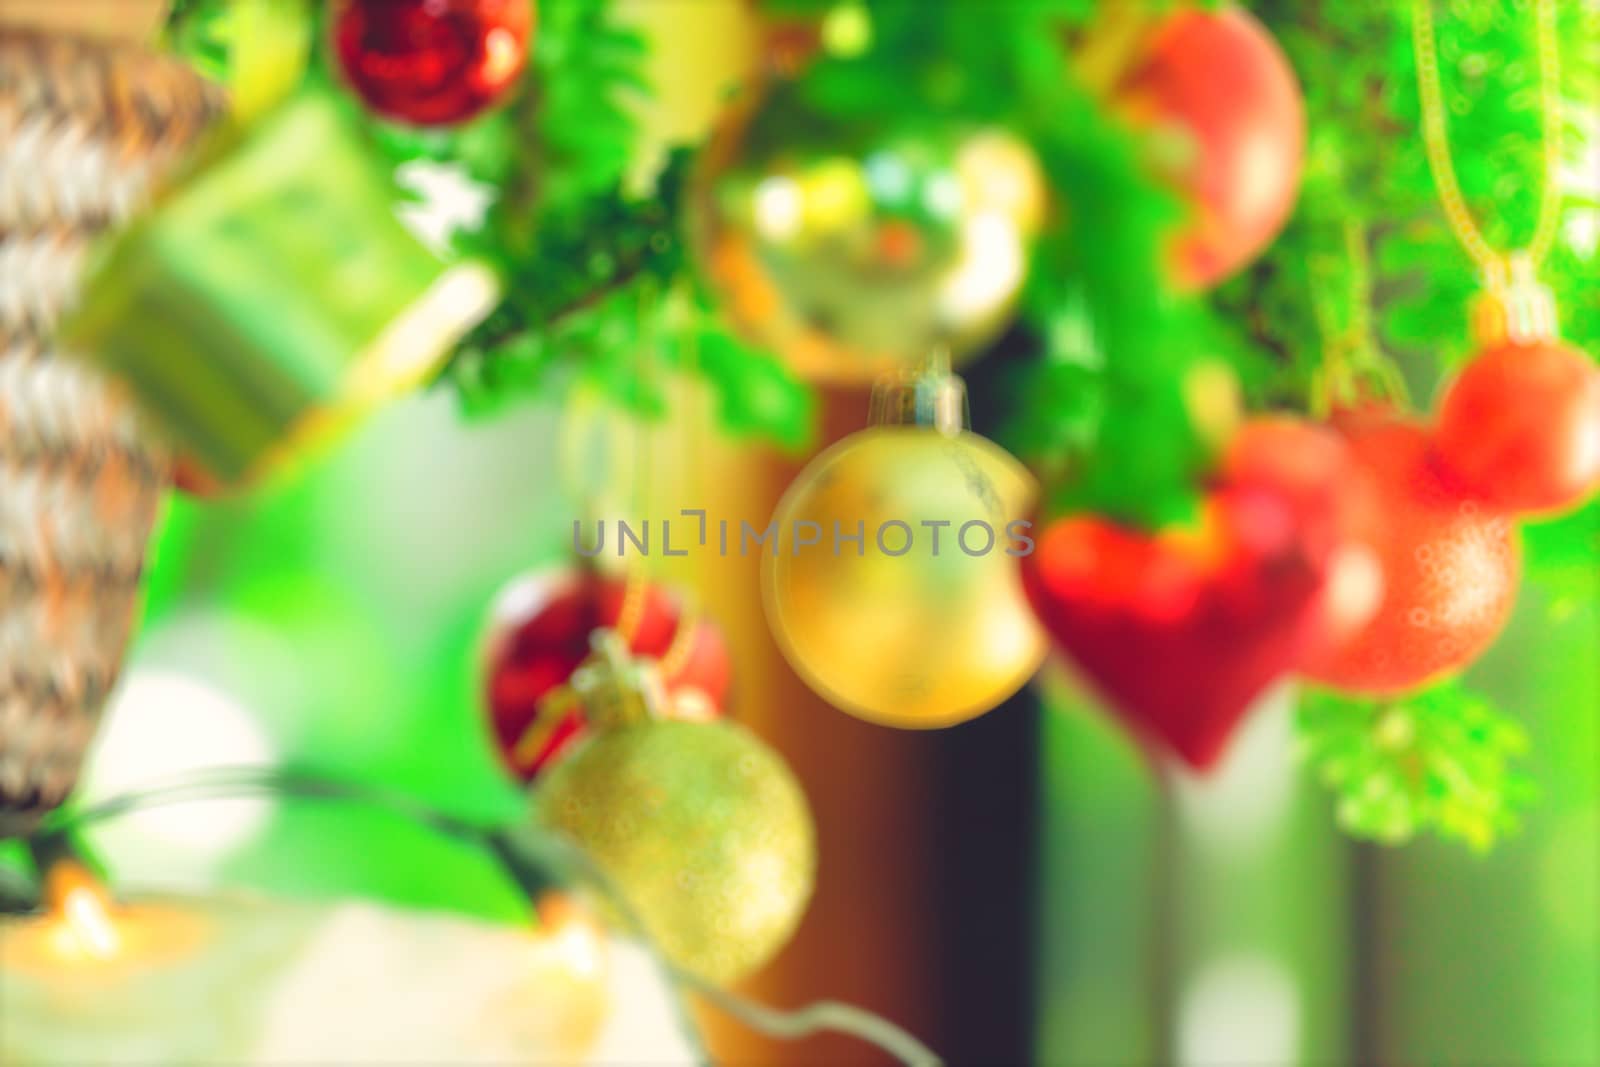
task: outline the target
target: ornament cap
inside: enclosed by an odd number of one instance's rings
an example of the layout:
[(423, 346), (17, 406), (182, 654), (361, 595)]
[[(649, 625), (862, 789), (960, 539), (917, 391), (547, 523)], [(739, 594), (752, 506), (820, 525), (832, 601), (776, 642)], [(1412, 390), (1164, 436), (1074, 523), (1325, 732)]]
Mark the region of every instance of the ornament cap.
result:
[(615, 630), (603, 627), (591, 635), (591, 654), (572, 676), (570, 686), (588, 710), (589, 723), (602, 730), (634, 724), (660, 717), (659, 712), (665, 706), (664, 691), (659, 673), (651, 662), (632, 657), (627, 645)]
[(932, 351), (922, 366), (916, 370), (883, 376), (873, 387), (869, 420), (875, 425), (906, 425), (932, 428), (947, 436), (955, 436), (970, 427), (965, 382), (951, 371), (949, 350), (942, 347)]
[(1522, 345), (1555, 339), (1558, 332), (1556, 309), (1552, 292), (1536, 279), (1532, 259), (1527, 254), (1518, 254), (1488, 273), (1486, 291), (1477, 298), (1471, 309), (1472, 329), (1475, 339), (1481, 347), (1489, 347), (1509, 342)]

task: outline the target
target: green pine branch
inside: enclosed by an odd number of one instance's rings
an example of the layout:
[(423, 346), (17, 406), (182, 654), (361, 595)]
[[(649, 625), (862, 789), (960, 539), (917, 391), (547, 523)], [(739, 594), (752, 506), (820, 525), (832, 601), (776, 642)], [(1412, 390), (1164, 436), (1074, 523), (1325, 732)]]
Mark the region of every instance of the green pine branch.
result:
[(1529, 744), (1523, 728), (1480, 696), (1451, 681), (1396, 700), (1365, 700), (1312, 689), (1303, 695), (1296, 723), (1303, 754), (1319, 778), (1335, 793), (1338, 823), (1351, 835), (1388, 844), (1405, 843), (1424, 830), (1461, 840), (1481, 852), (1518, 828), (1521, 813), (1534, 797), (1533, 783), (1511, 763)]

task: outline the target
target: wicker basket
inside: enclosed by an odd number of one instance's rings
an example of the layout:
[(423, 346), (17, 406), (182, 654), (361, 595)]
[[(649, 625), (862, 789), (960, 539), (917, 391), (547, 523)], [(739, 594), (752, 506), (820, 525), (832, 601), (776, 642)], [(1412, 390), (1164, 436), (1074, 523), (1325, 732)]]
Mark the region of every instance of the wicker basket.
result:
[(138, 208), (156, 180), (222, 112), (222, 94), (183, 65), (128, 46), (0, 28), (0, 836), (24, 832), (70, 793), (126, 647), (155, 508), (167, 480), (167, 458), (142, 430), (131, 406), (99, 372), (58, 352), (52, 340), (55, 325), (76, 292), (90, 242)]

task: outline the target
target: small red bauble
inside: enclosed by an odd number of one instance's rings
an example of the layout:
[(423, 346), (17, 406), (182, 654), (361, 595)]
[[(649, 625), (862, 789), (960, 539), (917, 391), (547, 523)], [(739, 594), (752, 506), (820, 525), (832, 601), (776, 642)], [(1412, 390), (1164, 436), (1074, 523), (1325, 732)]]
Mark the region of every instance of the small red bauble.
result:
[[(486, 700), (498, 746), (506, 765), (523, 780), (530, 780), (585, 733), (587, 715), (567, 683), (591, 651), (590, 635), (600, 627), (621, 628), (628, 580), (579, 569), (560, 568), (519, 578), (502, 592), (492, 613), (491, 632), (487, 641)], [(658, 584), (645, 583), (628, 647), (634, 655), (660, 661), (670, 718), (707, 719), (719, 716), (728, 694), (731, 668), (722, 635), (714, 622), (686, 611), (676, 594)]]
[(533, 0), (342, 0), (332, 23), (333, 46), (346, 79), (371, 110), (390, 119), (418, 126), (440, 126), (462, 123), (496, 102), (520, 76), (526, 62), (534, 21)]
[(1263, 251), (1287, 221), (1297, 196), (1306, 138), (1306, 120), (1302, 93), (1294, 72), (1272, 35), (1251, 14), (1231, 5), (1214, 11), (1182, 10), (1163, 19), (1151, 33), (1143, 52), (1119, 87), (1116, 96), (1137, 125), (1173, 135), (1170, 172), (1190, 202), (1195, 215), (1176, 243), (1176, 274), (1184, 287), (1205, 288), (1231, 275)]
[(1511, 612), (1519, 579), (1520, 555), (1512, 521), (1468, 498), (1430, 454), (1430, 435), (1423, 427), (1386, 412), (1343, 416), (1336, 422), (1361, 466), (1372, 479), (1378, 503), (1364, 537), (1382, 561), (1385, 593), (1376, 616), (1353, 640), (1304, 672), (1313, 680), (1350, 692), (1384, 695), (1410, 690), (1471, 662), (1497, 637)]
[[(1348, 539), (1344, 486), (1350, 484), (1351, 459), (1336, 435), (1282, 418), (1254, 422), (1238, 434), (1206, 499), (1201, 527), (1150, 535), (1121, 528), (1095, 516), (1075, 516), (1047, 526), (1033, 554), (1022, 561), (1024, 587), (1039, 618), (1052, 637), (1137, 732), (1160, 742), (1198, 771), (1213, 767), (1245, 712), (1271, 683), (1297, 668), (1310, 651), (1323, 646), (1329, 629), (1363, 605), (1354, 602), (1333, 610)], [(1370, 612), (1377, 598), (1369, 592), (1363, 607)]]
[(1528, 344), (1505, 342), (1490, 347), (1473, 358), (1448, 386), (1440, 404), (1434, 441), (1436, 456), (1474, 497), (1491, 507), (1524, 512), (1560, 510), (1580, 503), (1600, 485), (1600, 369), (1581, 351), (1552, 339)]

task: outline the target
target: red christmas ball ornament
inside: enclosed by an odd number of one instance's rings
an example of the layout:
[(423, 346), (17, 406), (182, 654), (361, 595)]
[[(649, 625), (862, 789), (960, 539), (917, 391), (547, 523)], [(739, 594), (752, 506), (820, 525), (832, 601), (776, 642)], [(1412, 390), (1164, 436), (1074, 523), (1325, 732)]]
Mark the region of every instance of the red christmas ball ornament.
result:
[(1161, 163), (1190, 202), (1194, 216), (1176, 240), (1175, 255), (1176, 279), (1187, 288), (1208, 288), (1232, 274), (1265, 249), (1287, 221), (1297, 196), (1306, 140), (1306, 119), (1302, 92), (1290, 64), (1270, 32), (1244, 9), (1229, 6), (1211, 11), (1183, 9), (1163, 19), (1155, 27), (1116, 92), (1118, 102), (1136, 125), (1159, 133), (1165, 149)]
[(345, 78), (371, 110), (388, 118), (418, 126), (444, 126), (462, 123), (498, 101), (524, 70), (534, 25), (534, 0), (342, 0), (332, 22), (333, 46)]
[(1373, 619), (1381, 603), (1384, 581), (1381, 559), (1361, 535), (1371, 527), (1379, 503), (1375, 488), (1342, 438), (1332, 430), (1287, 417), (1258, 417), (1241, 428), (1230, 444), (1221, 469), (1223, 479), (1235, 485), (1266, 486), (1294, 503), (1301, 536), (1312, 557), (1326, 561), (1327, 573), (1314, 613), (1317, 620), (1303, 654), (1309, 662), (1348, 642)]
[(1351, 625), (1376, 606), (1371, 567), (1351, 566), (1352, 459), (1334, 434), (1308, 424), (1273, 418), (1249, 424), (1236, 435), (1205, 500), (1200, 525), (1150, 534), (1121, 528), (1097, 516), (1075, 516), (1050, 524), (1022, 565), (1024, 587), (1038, 616), (1060, 647), (1136, 732), (1168, 748), (1197, 771), (1216, 764), (1237, 724), (1264, 690), (1326, 644), (1330, 630)]
[(1507, 517), (1463, 495), (1462, 490), (1433, 459), (1427, 429), (1391, 413), (1371, 412), (1340, 417), (1336, 423), (1374, 487), (1378, 503), (1362, 536), (1381, 560), (1385, 590), (1377, 614), (1353, 639), (1303, 672), (1311, 679), (1349, 692), (1382, 695), (1407, 691), (1471, 662), (1496, 638), (1510, 614), (1519, 580), (1520, 554), (1513, 524)]
[(512, 582), (500, 595), (491, 614), (491, 630), (486, 645), (486, 701), (498, 747), (507, 766), (526, 782), (563, 753), (586, 732), (586, 712), (567, 682), (591, 651), (590, 635), (602, 626), (614, 629), (623, 635), (632, 654), (657, 661), (667, 697), (667, 717), (701, 721), (718, 717), (728, 696), (731, 663), (720, 630), (713, 622), (688, 610), (672, 590), (655, 583), (641, 582), (630, 605), (630, 580), (579, 569), (564, 568), (529, 575)]
[(1489, 507), (1521, 512), (1547, 512), (1575, 506), (1600, 487), (1600, 369), (1583, 352), (1553, 339), (1521, 344), (1506, 340), (1478, 353), (1449, 384), (1439, 406), (1433, 447), (1440, 462), (1480, 501)]

